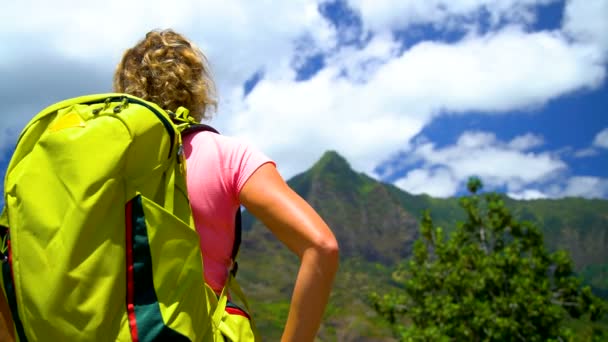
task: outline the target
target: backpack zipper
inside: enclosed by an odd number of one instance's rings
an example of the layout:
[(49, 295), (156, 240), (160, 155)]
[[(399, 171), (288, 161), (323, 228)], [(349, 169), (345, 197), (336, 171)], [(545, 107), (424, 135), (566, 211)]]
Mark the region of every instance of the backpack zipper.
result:
[[(147, 102), (126, 96), (118, 96), (114, 97), (104, 98), (103, 101), (110, 100), (110, 102), (118, 101), (122, 100), (126, 100), (126, 103), (133, 103), (141, 105), (145, 107), (154, 113), (162, 123), (169, 135), (172, 143), (171, 144), (169, 152), (169, 157), (171, 157), (175, 143), (175, 130), (173, 124), (161, 113), (156, 109), (149, 105)], [(83, 102), (82, 104), (88, 105), (93, 104), (102, 103), (102, 101), (95, 100), (97, 101)]]
[[(126, 103), (133, 103), (141, 105), (153, 112), (162, 123), (170, 137), (171, 143), (168, 158), (170, 158), (173, 152), (174, 146), (176, 143), (176, 132), (173, 123), (159, 111), (151, 106), (147, 102), (125, 95), (120, 96), (116, 96), (104, 97), (94, 100), (86, 102), (82, 102), (79, 104), (87, 105), (96, 104), (105, 102), (122, 101), (126, 100)], [(29, 128), (33, 122), (30, 122), (23, 130), (19, 136), (17, 140), (16, 146), (18, 145), (22, 138), (24, 134)]]

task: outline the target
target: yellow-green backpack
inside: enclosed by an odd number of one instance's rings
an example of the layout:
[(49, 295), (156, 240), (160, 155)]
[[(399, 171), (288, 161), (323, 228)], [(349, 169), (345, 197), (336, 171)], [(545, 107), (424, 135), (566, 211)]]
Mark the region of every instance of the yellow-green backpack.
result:
[[(46, 108), (32, 119), (21, 134), (6, 173), (4, 187), (4, 209), (0, 218), (1, 260), (0, 284), (9, 303), (18, 341), (254, 341), (257, 336), (247, 313), (228, 302), (228, 288), (218, 297), (205, 282), (198, 234), (195, 230), (187, 193), (181, 135), (184, 129), (191, 129), (195, 122), (182, 107), (175, 113), (167, 112), (155, 104), (126, 94), (101, 94), (80, 97), (63, 101)], [(231, 275), (228, 283), (234, 295), (245, 298)]]

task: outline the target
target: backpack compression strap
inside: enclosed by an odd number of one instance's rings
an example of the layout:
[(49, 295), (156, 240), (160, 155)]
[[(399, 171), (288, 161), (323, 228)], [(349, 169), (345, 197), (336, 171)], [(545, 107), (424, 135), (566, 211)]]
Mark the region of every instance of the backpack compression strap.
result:
[[(238, 265), (236, 259), (238, 253), (242, 238), (242, 220), (240, 207), (236, 210), (235, 219), (235, 233), (233, 246), (231, 254), (231, 258), (233, 262), (231, 273), (235, 276), (238, 269)], [(204, 124), (192, 124), (181, 132), (182, 137), (199, 132), (208, 131), (216, 134), (220, 134), (216, 129), (208, 125)]]

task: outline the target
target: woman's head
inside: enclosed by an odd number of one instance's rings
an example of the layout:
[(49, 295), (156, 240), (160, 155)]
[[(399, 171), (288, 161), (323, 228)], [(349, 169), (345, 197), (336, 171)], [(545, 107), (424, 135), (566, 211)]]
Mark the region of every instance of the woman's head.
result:
[(191, 115), (199, 120), (206, 118), (210, 111), (215, 109), (217, 105), (215, 94), (215, 88), (205, 56), (197, 47), (183, 36), (171, 30), (149, 32), (143, 40), (125, 52), (121, 61), (118, 65), (115, 73), (113, 86), (115, 92), (127, 93), (155, 103), (164, 109), (174, 111), (181, 106), (185, 107), (190, 110)]

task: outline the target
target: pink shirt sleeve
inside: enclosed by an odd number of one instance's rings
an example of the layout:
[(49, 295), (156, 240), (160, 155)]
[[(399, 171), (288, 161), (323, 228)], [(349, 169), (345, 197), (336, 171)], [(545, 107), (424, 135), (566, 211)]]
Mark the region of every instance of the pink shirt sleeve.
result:
[(275, 163), (265, 155), (248, 144), (237, 139), (208, 132), (203, 132), (187, 136), (184, 140), (184, 149), (187, 161), (187, 177), (188, 193), (194, 217), (195, 225), (200, 237), (200, 243), (203, 256), (206, 282), (217, 292), (221, 291), (225, 282), (231, 262), (230, 258), (234, 240), (234, 223), (236, 210), (240, 207), (239, 198), (240, 191), (253, 173), (261, 166), (267, 163)]

